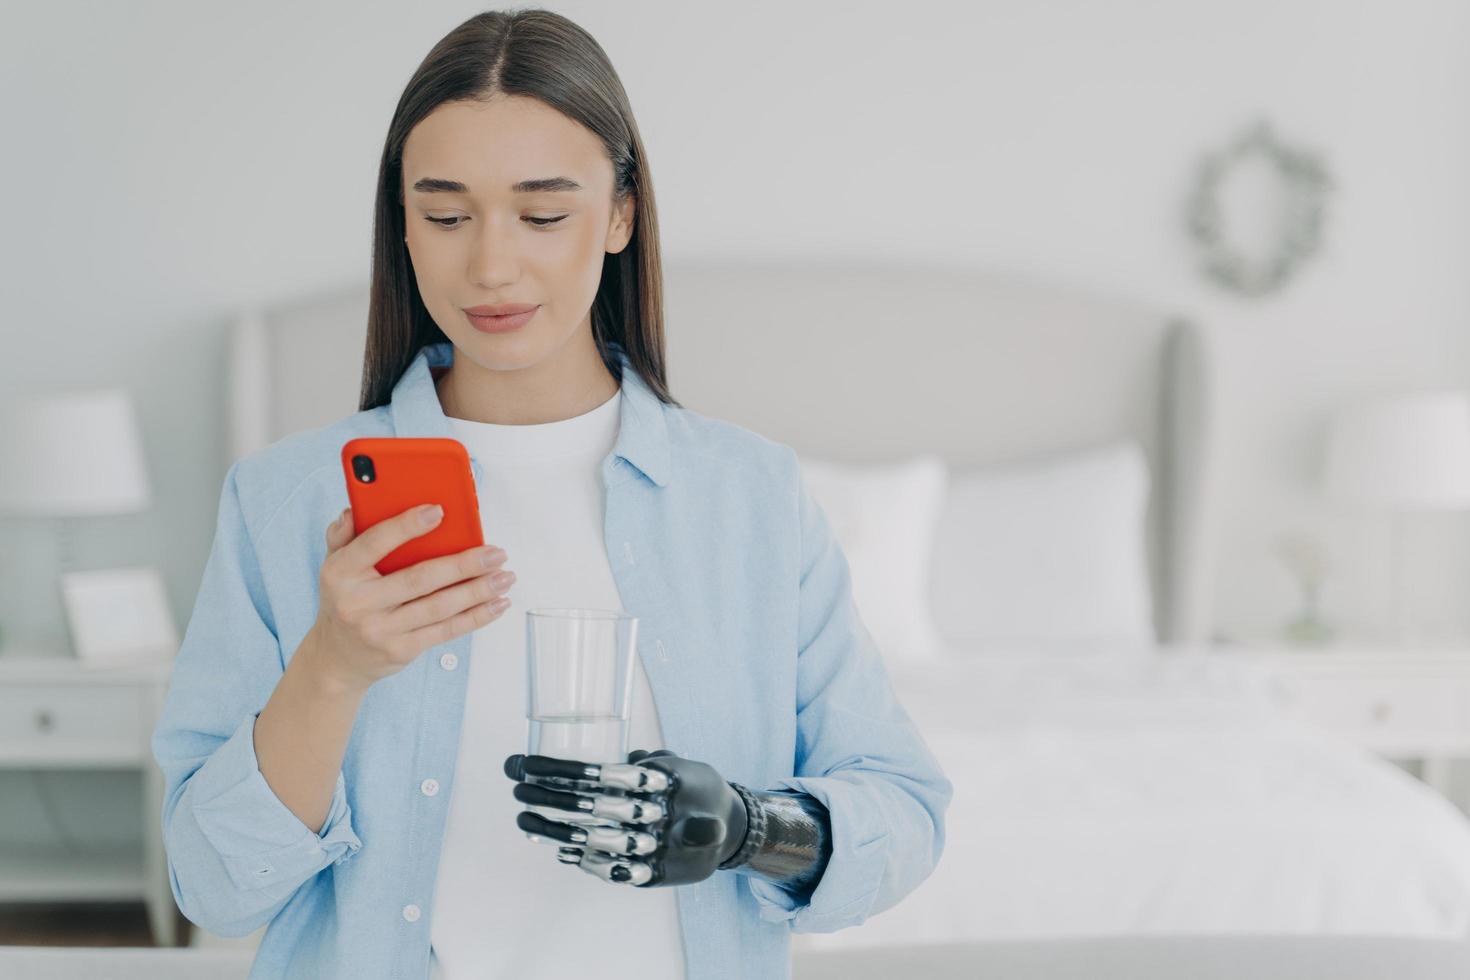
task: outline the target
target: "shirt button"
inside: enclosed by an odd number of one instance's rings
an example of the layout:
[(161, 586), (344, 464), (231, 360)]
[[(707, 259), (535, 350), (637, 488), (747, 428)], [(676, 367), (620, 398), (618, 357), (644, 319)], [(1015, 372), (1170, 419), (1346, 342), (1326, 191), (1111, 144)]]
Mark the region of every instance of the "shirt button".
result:
[(427, 796), (432, 796), (436, 795), (439, 789), (439, 785), (435, 779), (430, 778), (424, 780), (421, 784), (421, 792)]
[(453, 670), (456, 668), (458, 661), (457, 655), (453, 653), (443, 653), (440, 658), (441, 667), (445, 670)]
[(410, 904), (403, 907), (402, 914), (404, 919), (410, 922), (416, 922), (420, 918), (421, 912), (420, 908), (415, 904)]

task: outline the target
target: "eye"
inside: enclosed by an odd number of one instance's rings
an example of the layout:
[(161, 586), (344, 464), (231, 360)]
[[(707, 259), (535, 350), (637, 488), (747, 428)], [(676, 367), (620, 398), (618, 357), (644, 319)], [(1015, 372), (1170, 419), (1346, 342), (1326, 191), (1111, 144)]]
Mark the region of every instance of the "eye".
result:
[[(447, 218), (437, 218), (426, 216), (426, 220), (449, 229), (457, 228), (465, 219), (461, 216), (454, 216)], [(568, 215), (562, 215), (551, 218), (541, 218), (529, 216), (523, 219), (538, 227), (544, 227), (562, 221)]]

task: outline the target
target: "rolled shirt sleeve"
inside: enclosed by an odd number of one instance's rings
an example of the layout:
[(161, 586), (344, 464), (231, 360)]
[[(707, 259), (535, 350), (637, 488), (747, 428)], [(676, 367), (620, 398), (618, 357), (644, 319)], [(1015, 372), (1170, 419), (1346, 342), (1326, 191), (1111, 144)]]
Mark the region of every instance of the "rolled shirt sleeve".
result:
[(798, 468), (797, 484), (801, 534), (801, 559), (795, 776), (781, 779), (776, 787), (807, 792), (826, 806), (830, 814), (832, 853), (821, 879), (805, 904), (773, 882), (746, 876), (763, 920), (788, 921), (794, 932), (829, 932), (854, 925), (896, 904), (929, 876), (943, 851), (946, 813), (954, 788), (894, 693), (877, 645), (861, 619), (852, 597), (849, 565), (823, 512), (809, 492)]
[(353, 828), (343, 774), (339, 771), (328, 816), (319, 831), (306, 826), (275, 794), (259, 769), (253, 741), (255, 720), (284, 672), (284, 661), (238, 494), (238, 460), (227, 473), (221, 496), (216, 533), (191, 618), (174, 665), (163, 708), (152, 737), (152, 750), (165, 778), (162, 824), (171, 884), (176, 902), (189, 919), (212, 933), (243, 937), (270, 920), (304, 882), (327, 866), (348, 860), (362, 845)]
[(344, 777), (339, 770), (329, 812), (321, 832), (314, 832), (277, 797), (260, 772), (252, 744), (256, 715), (249, 715), (191, 779), (192, 813), (201, 835), (221, 861), (235, 887), (244, 890), (280, 891), (279, 882), (291, 884), (284, 894), (329, 864), (340, 864), (360, 848), (361, 842), (351, 826), (351, 811), (346, 799)]

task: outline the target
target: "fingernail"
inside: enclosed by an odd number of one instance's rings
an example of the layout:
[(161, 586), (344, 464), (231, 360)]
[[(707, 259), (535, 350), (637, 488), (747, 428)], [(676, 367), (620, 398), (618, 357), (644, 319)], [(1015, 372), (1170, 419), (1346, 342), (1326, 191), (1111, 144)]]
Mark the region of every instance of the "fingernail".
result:
[(421, 523), (425, 526), (431, 526), (437, 522), (441, 517), (443, 512), (441, 507), (437, 505), (431, 505), (421, 512)]

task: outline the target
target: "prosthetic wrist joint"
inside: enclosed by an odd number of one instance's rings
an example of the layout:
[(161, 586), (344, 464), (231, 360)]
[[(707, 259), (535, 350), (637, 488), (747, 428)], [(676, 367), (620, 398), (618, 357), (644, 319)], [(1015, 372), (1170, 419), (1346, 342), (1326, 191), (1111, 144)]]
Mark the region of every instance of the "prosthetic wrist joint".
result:
[(830, 816), (825, 806), (809, 794), (790, 790), (754, 791), (732, 781), (731, 786), (744, 802), (746, 823), (743, 841), (717, 868), (762, 877), (799, 896), (809, 895), (819, 881), (831, 855)]

